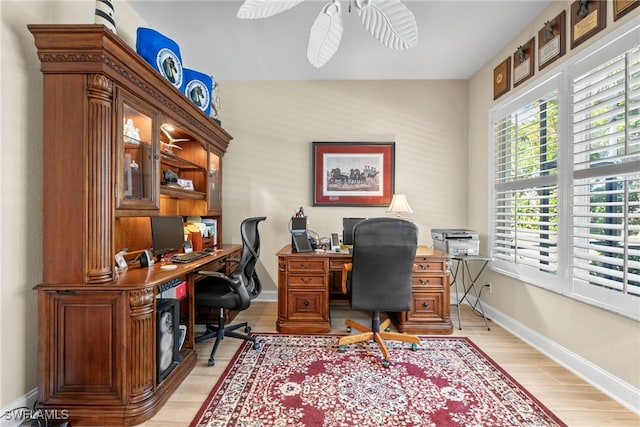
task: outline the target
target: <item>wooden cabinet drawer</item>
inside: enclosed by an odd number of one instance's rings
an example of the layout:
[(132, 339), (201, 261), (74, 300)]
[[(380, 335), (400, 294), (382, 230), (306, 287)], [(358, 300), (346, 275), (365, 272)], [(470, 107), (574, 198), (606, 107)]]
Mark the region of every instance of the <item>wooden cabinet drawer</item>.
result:
[(301, 321), (305, 322), (316, 321), (328, 321), (327, 309), (328, 303), (326, 300), (326, 292), (320, 291), (289, 291), (287, 297), (288, 305), (287, 310), (287, 314), (288, 321)]
[(288, 276), (288, 287), (322, 287), (324, 290), (325, 280), (325, 275), (308, 275), (296, 274), (292, 274)]
[(345, 258), (347, 259), (330, 259), (329, 264), (329, 269), (332, 271), (342, 271), (344, 263), (350, 263), (352, 259), (348, 258)]
[(287, 267), (289, 272), (318, 272), (323, 273), (325, 270), (325, 260), (319, 258), (311, 259), (305, 257), (304, 259), (290, 258), (286, 261), (288, 262)]
[(443, 289), (443, 277), (439, 276), (421, 275), (417, 274), (412, 277), (412, 285), (413, 289), (420, 288), (428, 288)]
[(442, 261), (435, 261), (427, 257), (416, 257), (416, 261), (417, 269), (416, 273), (427, 272), (437, 272), (442, 273), (445, 269), (445, 263)]
[(443, 317), (443, 297), (444, 293), (440, 292), (417, 292), (412, 294), (411, 310), (407, 314), (407, 320), (421, 320), (436, 319), (441, 320)]

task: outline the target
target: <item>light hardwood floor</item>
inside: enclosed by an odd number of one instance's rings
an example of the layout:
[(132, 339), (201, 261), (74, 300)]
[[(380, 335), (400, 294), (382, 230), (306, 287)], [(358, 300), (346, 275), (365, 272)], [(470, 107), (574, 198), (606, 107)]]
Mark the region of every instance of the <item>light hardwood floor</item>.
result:
[[(453, 335), (468, 337), (539, 400), (570, 426), (590, 427), (610, 425), (619, 426), (640, 427), (640, 417), (636, 415), (598, 390), (500, 327), (491, 322), (489, 331), (485, 328), (481, 318), (475, 315), (469, 306), (462, 305), (462, 330), (457, 329), (457, 314), (454, 306), (451, 311), (455, 327)], [(197, 344), (198, 364), (155, 417), (140, 425), (146, 427), (173, 427), (188, 426), (240, 345), (240, 340), (226, 338), (217, 350), (215, 367), (208, 367), (207, 363), (212, 341)], [(234, 322), (248, 321), (255, 332), (276, 332), (277, 302), (253, 302), (250, 308), (238, 315)], [(368, 325), (370, 313), (354, 312), (344, 305), (333, 305), (331, 309), (332, 333), (345, 333), (344, 320), (350, 318)]]

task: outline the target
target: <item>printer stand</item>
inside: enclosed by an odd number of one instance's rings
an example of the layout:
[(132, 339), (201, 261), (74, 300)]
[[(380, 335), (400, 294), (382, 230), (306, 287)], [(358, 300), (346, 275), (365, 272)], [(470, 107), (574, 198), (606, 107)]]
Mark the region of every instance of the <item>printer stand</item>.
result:
[[(475, 303), (478, 306), (486, 328), (490, 330), (482, 304), (476, 284), (479, 278), (484, 271), (488, 264), (493, 258), (476, 255), (457, 255), (452, 258), (457, 263), (453, 273), (453, 279), (451, 285), (455, 287), (457, 301), (455, 305), (457, 309), (459, 330), (462, 330), (460, 311), (460, 304), (466, 299), (468, 303), (474, 307), (468, 297), (472, 291), (476, 299)], [(470, 264), (475, 262), (482, 264), (479, 270), (474, 276), (470, 268)], [(463, 292), (462, 297), (460, 297), (458, 286), (459, 282)]]

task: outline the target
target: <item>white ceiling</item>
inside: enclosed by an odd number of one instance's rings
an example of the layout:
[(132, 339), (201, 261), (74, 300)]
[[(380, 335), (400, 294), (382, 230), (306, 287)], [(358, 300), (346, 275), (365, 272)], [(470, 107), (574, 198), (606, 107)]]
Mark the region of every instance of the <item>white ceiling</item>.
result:
[(503, 48), (553, 1), (541, 0), (405, 0), (404, 3), (415, 15), (418, 26), (418, 45), (411, 50), (395, 51), (384, 46), (364, 29), (355, 10), (348, 14), (348, 1), (343, 1), (344, 31), (340, 47), (335, 55), (324, 67), (317, 69), (308, 62), (306, 56), (309, 31), (321, 8), (327, 1), (307, 0), (289, 10), (268, 18), (253, 20), (237, 19), (236, 13), (243, 1), (198, 0), (128, 0), (149, 26), (179, 43), (184, 66), (210, 74), (220, 80), (284, 80), (417, 79), (468, 79)]

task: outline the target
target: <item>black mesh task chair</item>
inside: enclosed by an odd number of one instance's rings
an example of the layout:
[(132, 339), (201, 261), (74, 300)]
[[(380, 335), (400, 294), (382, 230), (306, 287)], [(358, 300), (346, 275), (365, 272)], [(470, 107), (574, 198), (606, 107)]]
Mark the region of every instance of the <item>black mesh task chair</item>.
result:
[(416, 349), (420, 341), (417, 336), (400, 333), (389, 332), (390, 319), (380, 322), (380, 312), (394, 312), (409, 311), (411, 303), (412, 276), (416, 256), (418, 231), (416, 225), (411, 222), (395, 218), (374, 218), (358, 222), (353, 230), (354, 242), (352, 253), (352, 263), (346, 264), (343, 270), (343, 292), (349, 293), (350, 305), (353, 310), (373, 311), (371, 329), (351, 320), (345, 320), (349, 331), (353, 327), (362, 333), (355, 335), (345, 335), (338, 340), (339, 351), (344, 352), (348, 344), (374, 340), (384, 355), (383, 366), (388, 367), (390, 363), (390, 353), (384, 342), (385, 339), (412, 343), (412, 349)]
[(249, 308), (252, 299), (256, 298), (261, 292), (261, 283), (255, 271), (255, 267), (259, 257), (260, 247), (260, 239), (258, 229), (258, 223), (266, 219), (266, 217), (254, 217), (243, 220), (240, 227), (243, 246), (242, 255), (234, 271), (228, 276), (216, 271), (198, 271), (198, 274), (205, 276), (195, 284), (195, 305), (201, 307), (215, 308), (219, 309), (218, 325), (207, 325), (205, 333), (194, 340), (200, 342), (215, 337), (217, 337), (209, 357), (208, 365), (213, 367), (215, 353), (220, 343), (225, 336), (248, 340), (254, 342), (254, 348), (260, 348), (256, 338), (235, 332), (236, 329), (243, 328), (246, 334), (252, 330), (246, 322), (225, 326), (225, 320), (224, 309), (240, 311)]

